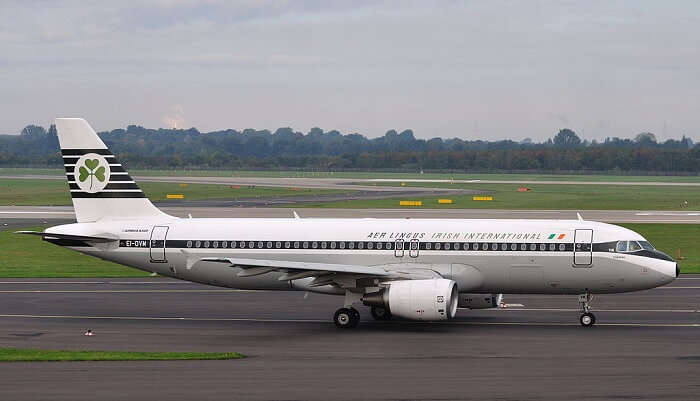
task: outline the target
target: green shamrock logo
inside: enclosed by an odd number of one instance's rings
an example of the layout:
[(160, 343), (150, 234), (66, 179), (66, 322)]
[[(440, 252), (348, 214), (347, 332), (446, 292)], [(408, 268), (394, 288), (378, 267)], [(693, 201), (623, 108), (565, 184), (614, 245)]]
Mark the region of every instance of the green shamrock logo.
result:
[(99, 161), (96, 159), (86, 159), (84, 163), (86, 165), (79, 168), (79, 178), (80, 182), (85, 182), (89, 176), (90, 180), (90, 189), (92, 189), (93, 183), (93, 177), (100, 182), (105, 182), (105, 167), (99, 165)]

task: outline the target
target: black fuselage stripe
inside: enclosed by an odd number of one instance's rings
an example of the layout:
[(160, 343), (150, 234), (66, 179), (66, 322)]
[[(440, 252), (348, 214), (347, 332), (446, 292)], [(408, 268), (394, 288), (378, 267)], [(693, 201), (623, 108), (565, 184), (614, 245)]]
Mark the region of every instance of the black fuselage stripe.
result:
[[(396, 242), (392, 241), (272, 241), (238, 240), (231, 241), (213, 240), (166, 240), (165, 248), (220, 249), (242, 249), (297, 250), (396, 250)], [(412, 243), (418, 245), (418, 250), (427, 251), (480, 251), (521, 252), (572, 252), (574, 248), (574, 243), (512, 243), (490, 242), (438, 242), (424, 241), (416, 242), (404, 241), (403, 246), (403, 251), (408, 252), (417, 250), (410, 247)], [(151, 240), (120, 240), (120, 247), (126, 247), (147, 248), (151, 247)], [(590, 244), (581, 244), (579, 252), (591, 252)], [(163, 248), (163, 240), (153, 241), (152, 248)], [(511, 245), (516, 245), (515, 250)]]
[(74, 198), (144, 198), (146, 197), (143, 192), (139, 191), (140, 192), (99, 192), (95, 193), (77, 192), (71, 192), (71, 197)]
[(100, 154), (98, 155), (108, 156), (113, 155), (112, 152), (107, 149), (61, 149), (62, 156), (81, 156), (85, 154), (91, 153)]

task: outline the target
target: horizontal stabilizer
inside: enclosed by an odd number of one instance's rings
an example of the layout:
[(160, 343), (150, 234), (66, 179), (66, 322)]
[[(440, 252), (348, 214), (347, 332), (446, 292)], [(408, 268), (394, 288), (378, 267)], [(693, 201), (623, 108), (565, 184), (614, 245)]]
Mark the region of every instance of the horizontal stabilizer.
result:
[(51, 239), (60, 239), (82, 241), (98, 243), (103, 243), (115, 241), (119, 241), (119, 238), (102, 237), (98, 236), (84, 236), (80, 235), (60, 234), (44, 232), (30, 231), (16, 231), (15, 234), (24, 234), (40, 236), (44, 239), (48, 238)]

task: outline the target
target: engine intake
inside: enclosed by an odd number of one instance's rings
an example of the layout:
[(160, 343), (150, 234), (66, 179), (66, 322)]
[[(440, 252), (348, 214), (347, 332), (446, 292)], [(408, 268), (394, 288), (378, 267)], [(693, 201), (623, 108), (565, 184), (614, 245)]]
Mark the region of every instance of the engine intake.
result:
[(457, 309), (459, 296), (457, 286), (454, 281), (446, 279), (428, 279), (424, 280), (406, 280), (387, 282), (388, 286), (377, 292), (366, 294), (362, 299), (363, 305), (381, 307), (389, 310), (392, 315), (413, 320), (446, 320), (454, 317)]

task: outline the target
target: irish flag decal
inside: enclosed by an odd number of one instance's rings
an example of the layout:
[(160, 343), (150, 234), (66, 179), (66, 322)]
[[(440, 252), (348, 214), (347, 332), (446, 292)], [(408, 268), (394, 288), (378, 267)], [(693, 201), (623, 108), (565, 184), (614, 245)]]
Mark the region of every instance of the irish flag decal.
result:
[(566, 234), (558, 234), (554, 233), (549, 235), (548, 239), (551, 240), (556, 238), (558, 240), (563, 240)]

